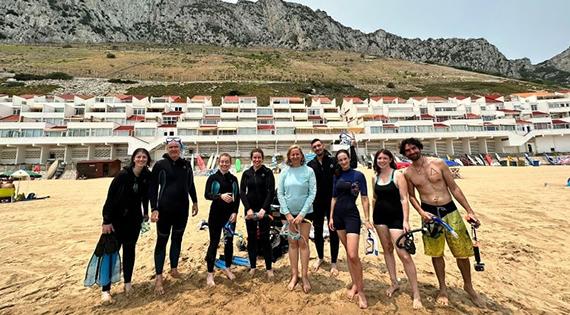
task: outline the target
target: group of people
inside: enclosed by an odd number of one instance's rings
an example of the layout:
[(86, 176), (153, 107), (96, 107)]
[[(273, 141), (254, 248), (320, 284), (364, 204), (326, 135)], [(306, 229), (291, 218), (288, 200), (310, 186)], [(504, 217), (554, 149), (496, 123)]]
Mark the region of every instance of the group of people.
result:
[[(431, 256), (439, 286), (437, 302), (444, 305), (449, 304), (445, 279), (444, 246), (447, 242), (462, 274), (466, 291), (476, 306), (481, 306), (482, 302), (472, 285), (469, 258), (473, 253), (471, 241), (465, 225), (452, 196), (458, 201), (467, 212), (466, 220), (477, 227), (480, 223), (447, 166), (442, 160), (422, 155), (423, 146), (419, 140), (410, 137), (401, 142), (399, 151), (413, 162), (404, 172), (397, 171), (394, 156), (389, 150), (382, 149), (375, 153), (373, 164), (375, 174), (372, 178), (372, 203), (368, 197), (368, 184), (365, 176), (356, 169), (357, 159), (353, 141), (349, 150), (340, 150), (333, 156), (326, 149), (322, 141), (314, 138), (310, 146), (316, 157), (307, 163), (301, 147), (294, 145), (288, 149), (284, 168), (276, 185), (273, 172), (263, 165), (264, 153), (257, 147), (250, 152), (252, 166), (243, 173), (240, 182), (230, 171), (232, 157), (226, 153), (220, 154), (217, 171), (208, 177), (204, 197), (212, 202), (208, 218), (209, 244), (206, 256), (208, 286), (215, 286), (214, 271), (218, 247), (223, 236), (225, 268), (221, 269), (229, 280), (236, 279), (231, 269), (233, 258), (233, 239), (240, 201), (243, 205), (246, 229), (250, 274), (255, 275), (258, 254), (264, 258), (267, 277), (273, 278), (270, 230), (273, 218), (270, 214), (270, 206), (277, 193), (284, 233), (288, 240), (291, 277), (287, 287), (292, 291), (299, 283), (306, 294), (312, 289), (309, 277), (309, 233), (313, 225), (317, 258), (312, 267), (313, 272), (318, 271), (324, 263), (324, 242), (323, 233), (325, 217), (328, 223), (330, 250), (330, 274), (335, 277), (339, 272), (337, 262), (340, 242), (344, 245), (351, 282), (347, 295), (351, 300), (356, 297), (361, 308), (367, 307), (359, 248), (361, 226), (374, 230), (379, 236), (391, 284), (385, 293), (390, 297), (399, 289), (394, 250), (402, 262), (412, 290), (413, 308), (422, 308), (415, 264), (407, 250), (394, 245), (396, 240), (411, 229), (409, 221), (409, 203), (413, 206), (427, 225), (436, 216), (450, 225), (457, 233), (457, 237), (451, 237), (447, 231), (422, 235), (426, 255)], [(124, 288), (127, 295), (132, 291), (131, 281), (135, 257), (135, 247), (143, 220), (148, 220), (148, 203), (152, 210), (150, 220), (157, 225), (157, 238), (154, 255), (155, 265), (155, 293), (164, 294), (162, 275), (168, 237), (171, 241), (169, 256), (171, 277), (179, 277), (178, 264), (182, 239), (189, 215), (189, 197), (192, 201), (192, 215), (199, 213), (191, 163), (181, 157), (183, 145), (179, 138), (167, 138), (166, 145), (167, 153), (149, 170), (151, 159), (148, 150), (136, 149), (129, 164), (112, 181), (103, 211), (102, 233), (115, 233), (123, 249)], [(103, 287), (102, 301), (111, 301), (110, 284)], [(357, 205), (358, 196), (362, 207), (364, 223)], [(370, 205), (374, 209), (370, 218)]]

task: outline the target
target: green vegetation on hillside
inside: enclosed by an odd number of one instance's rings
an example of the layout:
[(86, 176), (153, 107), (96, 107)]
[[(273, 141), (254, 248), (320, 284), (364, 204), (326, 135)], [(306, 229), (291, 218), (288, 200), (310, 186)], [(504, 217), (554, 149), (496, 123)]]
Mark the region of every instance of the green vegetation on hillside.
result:
[(57, 89), (61, 87), (57, 85), (49, 85), (17, 86), (7, 86), (3, 84), (0, 84), (0, 94), (13, 95), (23, 95), (28, 94), (43, 95), (50, 94)]
[(343, 96), (356, 96), (364, 98), (368, 97), (369, 92), (350, 85), (331, 83), (311, 82), (313, 83), (254, 83), (232, 82), (221, 82), (219, 83), (196, 83), (164, 85), (144, 86), (132, 88), (128, 90), (128, 94), (135, 95), (150, 95), (154, 96), (173, 95), (185, 96), (206, 95), (214, 97), (212, 100), (215, 105), (220, 105), (222, 96), (234, 95), (243, 96), (257, 96), (259, 106), (265, 106), (269, 104), (269, 98), (273, 96), (285, 96), (306, 97), (309, 95), (323, 95), (338, 98), (337, 104)]

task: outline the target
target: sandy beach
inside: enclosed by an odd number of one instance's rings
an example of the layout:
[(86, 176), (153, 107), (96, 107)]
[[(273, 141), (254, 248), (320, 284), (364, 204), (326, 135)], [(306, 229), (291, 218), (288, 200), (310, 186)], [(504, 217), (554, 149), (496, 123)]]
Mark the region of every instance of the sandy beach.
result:
[[(0, 213), (3, 225), (0, 240), (0, 314), (87, 314), (98, 313), (157, 314), (358, 314), (413, 313), (409, 287), (401, 263), (397, 261), (398, 275), (402, 279), (400, 292), (392, 299), (383, 293), (390, 283), (382, 255), (363, 257), (365, 287), (370, 309), (362, 311), (344, 296), (350, 281), (343, 247), (340, 253), (340, 274), (336, 279), (329, 276), (327, 262), (320, 271), (310, 274), (313, 290), (305, 295), (298, 285), (292, 293), (286, 288), (289, 277), (289, 262), (285, 256), (275, 264), (276, 279), (269, 283), (260, 267), (255, 277), (250, 277), (245, 267), (235, 267), (237, 278), (232, 284), (218, 271), (216, 275), (217, 287), (205, 288), (206, 268), (204, 257), (208, 242), (208, 232), (196, 230), (199, 220), (207, 218), (210, 204), (203, 197), (206, 177), (197, 177), (200, 212), (198, 216), (190, 219), (184, 237), (180, 265), (181, 279), (167, 278), (164, 296), (156, 297), (153, 292), (155, 226), (139, 239), (133, 282), (135, 294), (127, 298), (122, 292), (122, 283), (113, 286), (114, 305), (100, 305), (100, 288), (83, 288), (85, 268), (100, 234), (101, 210), (111, 178), (80, 181), (62, 180), (22, 182), (20, 189), (24, 192), (34, 192), (39, 196), (50, 195), (49, 199), (0, 205)], [(450, 253), (446, 248), (447, 278), (451, 303), (449, 307), (436, 306), (434, 299), (437, 291), (437, 281), (429, 258), (424, 255), (421, 241), (416, 237), (418, 253), (414, 256), (424, 309), (416, 313), (454, 314), (459, 313), (570, 314), (570, 247), (569, 220), (570, 188), (565, 188), (566, 179), (570, 176), (570, 167), (541, 166), (537, 167), (463, 167), (458, 182), (482, 222), (478, 235), (482, 243), (482, 258), (486, 265), (485, 272), (473, 272), (474, 284), (488, 307), (484, 309), (475, 308), (463, 290), (461, 276)], [(420, 216), (412, 210), (411, 223), (414, 228), (419, 226)], [(241, 209), (238, 230), (245, 232)], [(311, 260), (317, 256), (311, 242)], [(368, 179), (373, 172), (364, 169)], [(236, 255), (247, 255), (236, 249)], [(364, 244), (360, 252), (364, 256)]]

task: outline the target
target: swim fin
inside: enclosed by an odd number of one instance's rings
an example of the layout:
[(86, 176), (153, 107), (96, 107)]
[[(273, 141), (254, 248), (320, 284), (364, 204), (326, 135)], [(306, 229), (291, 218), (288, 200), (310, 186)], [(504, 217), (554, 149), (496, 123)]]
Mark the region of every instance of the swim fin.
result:
[[(234, 256), (232, 262), (233, 265), (250, 267), (249, 259), (240, 257)], [(225, 259), (222, 254), (222, 256), (220, 256), (220, 259), (216, 259), (215, 264), (214, 262), (215, 267), (216, 267), (220, 269), (226, 269), (226, 266)]]
[(121, 260), (119, 252), (118, 242), (114, 234), (102, 234), (95, 250), (88, 264), (84, 280), (84, 286), (89, 287), (95, 284), (102, 286), (114, 283), (119, 282), (121, 277)]
[[(232, 263), (233, 264), (239, 266), (243, 266), (250, 267), (250, 263), (248, 258), (244, 257), (237, 256), (233, 256)], [(219, 260), (222, 260), (224, 263), (224, 267), (225, 265), (225, 257), (224, 255), (220, 255)]]

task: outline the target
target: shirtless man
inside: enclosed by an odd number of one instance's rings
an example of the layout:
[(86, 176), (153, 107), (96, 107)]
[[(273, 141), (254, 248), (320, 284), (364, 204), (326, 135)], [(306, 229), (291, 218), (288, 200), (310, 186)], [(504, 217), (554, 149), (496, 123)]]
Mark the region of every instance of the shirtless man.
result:
[[(412, 204), (426, 223), (432, 221), (432, 216), (438, 216), (452, 227), (458, 234), (458, 238), (455, 238), (445, 230), (437, 235), (423, 235), (425, 254), (432, 257), (432, 261), (439, 284), (439, 292), (436, 300), (438, 304), (449, 305), (447, 289), (445, 281), (445, 262), (443, 256), (445, 243), (447, 242), (461, 272), (464, 282), (464, 288), (476, 306), (481, 308), (484, 304), (474, 289), (472, 284), (469, 257), (473, 256), (473, 247), (467, 229), (453, 200), (452, 195), (467, 212), (466, 218), (468, 222), (479, 226), (480, 224), (462, 191), (456, 183), (446, 163), (441, 159), (425, 157), (421, 152), (423, 146), (420, 141), (414, 138), (409, 138), (402, 141), (400, 145), (400, 153), (413, 161), (412, 165), (405, 170), (405, 176), (408, 183), (409, 197)], [(421, 203), (416, 199), (415, 188), (419, 191)]]

